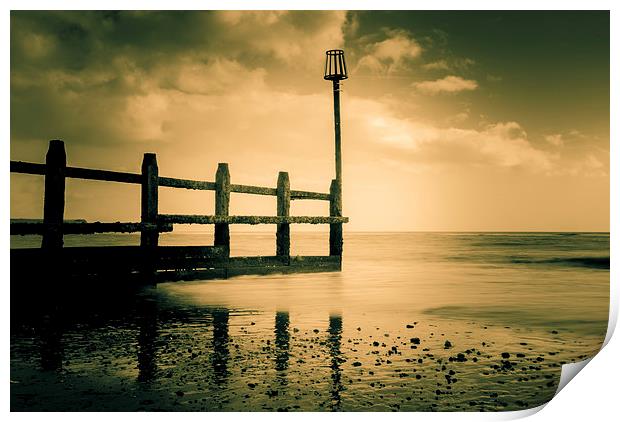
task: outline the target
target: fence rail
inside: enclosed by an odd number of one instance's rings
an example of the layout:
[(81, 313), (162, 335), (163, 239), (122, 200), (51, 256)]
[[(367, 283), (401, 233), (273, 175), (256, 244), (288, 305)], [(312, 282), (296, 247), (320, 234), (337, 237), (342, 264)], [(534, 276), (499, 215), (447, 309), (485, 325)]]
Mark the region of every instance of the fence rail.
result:
[[(134, 184), (142, 184), (142, 175), (137, 173), (122, 172), (105, 170), (74, 167), (65, 167), (65, 177), (89, 180), (107, 181)], [(216, 190), (216, 182), (166, 177), (159, 176), (158, 179), (158, 186), (162, 187), (181, 188), (192, 190)], [(10, 172), (15, 173), (38, 175), (45, 175), (46, 168), (46, 164), (18, 161), (10, 161)], [(236, 193), (272, 196), (277, 196), (277, 188), (264, 187), (248, 185), (234, 184), (230, 184), (230, 191)], [(290, 190), (291, 200), (299, 200), (304, 199), (330, 201), (330, 194), (317, 192), (298, 190)]]
[(159, 186), (175, 188), (183, 188), (193, 190), (215, 190), (215, 183), (206, 181), (197, 181), (193, 180), (172, 178), (164, 177), (159, 177)]
[(158, 222), (176, 224), (244, 224), (252, 225), (261, 224), (338, 224), (348, 222), (348, 217), (330, 217), (308, 216), (233, 216), (211, 215), (170, 215), (160, 214), (158, 217)]
[[(144, 230), (156, 230), (160, 232), (173, 232), (173, 225), (169, 223), (148, 224), (144, 223), (121, 222), (103, 223), (105, 222), (82, 223), (71, 223), (63, 222), (60, 229), (63, 234), (84, 234), (107, 233), (131, 233), (140, 232)], [(10, 227), (10, 235), (43, 235), (47, 229), (47, 225), (42, 222), (33, 223), (17, 222), (11, 222)]]
[[(215, 226), (214, 247), (225, 252), (220, 264), (230, 266), (233, 261), (237, 267), (244, 261), (238, 257), (230, 258), (229, 224), (276, 224), (276, 257), (246, 257), (256, 268), (263, 262), (283, 262), (298, 269), (307, 266), (318, 265), (332, 268), (337, 261), (340, 270), (342, 251), (342, 224), (348, 222), (348, 218), (342, 216), (341, 186), (337, 180), (332, 180), (329, 193), (295, 190), (291, 190), (288, 173), (279, 172), (277, 187), (265, 187), (230, 183), (230, 175), (227, 163), (219, 163), (214, 182), (166, 177), (160, 176), (155, 154), (145, 153), (140, 173), (123, 172), (67, 166), (64, 142), (54, 139), (50, 144), (45, 164), (17, 161), (10, 161), (10, 172), (45, 176), (44, 209), (43, 222), (11, 222), (11, 234), (42, 234), (42, 251), (54, 251), (63, 250), (63, 234), (86, 234), (119, 232), (126, 233), (141, 232), (140, 251), (142, 272), (146, 274), (169, 269), (156, 267), (161, 264), (161, 252), (157, 253), (159, 233), (173, 231), (173, 224), (211, 224)], [(141, 185), (141, 222), (99, 222), (89, 223), (64, 221), (65, 196), (65, 178), (71, 178), (137, 184)], [(158, 195), (159, 187), (199, 190), (210, 190), (215, 192), (215, 211), (213, 215), (175, 215), (159, 214)], [(330, 224), (330, 257), (290, 257), (290, 224)], [(230, 193), (277, 196), (276, 216), (241, 216), (229, 215)], [(316, 216), (289, 216), (290, 200), (321, 200), (330, 202), (330, 217)], [(167, 249), (172, 255), (177, 250)], [(177, 259), (184, 261), (183, 256), (179, 255)], [(196, 249), (203, 252), (208, 249)]]

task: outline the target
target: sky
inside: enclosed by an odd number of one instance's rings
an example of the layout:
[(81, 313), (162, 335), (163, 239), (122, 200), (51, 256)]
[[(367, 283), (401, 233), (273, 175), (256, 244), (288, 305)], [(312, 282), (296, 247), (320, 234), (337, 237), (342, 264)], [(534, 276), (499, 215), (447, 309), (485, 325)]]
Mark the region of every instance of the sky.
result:
[[(350, 220), (347, 231), (609, 231), (609, 88), (609, 12), (588, 11), (486, 11), (370, 11), (64, 12), (12, 11), (11, 16), (10, 159), (43, 163), (49, 139), (65, 140), (69, 165), (139, 173), (143, 152), (156, 152), (161, 176), (213, 181), (218, 162), (229, 162), (232, 183), (275, 187), (279, 170), (289, 172), (292, 189), (327, 192), (335, 171), (331, 83), (322, 79), (326, 49), (344, 48), (349, 72), (342, 91), (343, 209)], [(139, 186), (69, 179), (65, 217), (95, 221), (139, 221)], [(11, 175), (11, 218), (40, 218), (42, 214), (42, 177)], [(213, 193), (160, 188), (160, 213), (213, 214)], [(232, 194), (230, 213), (238, 215), (275, 215), (276, 198)], [(313, 201), (293, 201), (292, 215), (328, 215), (328, 203)]]

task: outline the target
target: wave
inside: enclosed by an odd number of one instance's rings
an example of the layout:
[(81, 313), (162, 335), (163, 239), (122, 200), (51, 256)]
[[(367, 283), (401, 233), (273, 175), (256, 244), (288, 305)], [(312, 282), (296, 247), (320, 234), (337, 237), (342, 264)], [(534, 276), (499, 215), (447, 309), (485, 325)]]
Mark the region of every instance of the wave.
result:
[(583, 267), (597, 269), (610, 269), (610, 256), (604, 257), (567, 257), (543, 259), (513, 258), (511, 262), (519, 264), (540, 264), (555, 265), (577, 267)]

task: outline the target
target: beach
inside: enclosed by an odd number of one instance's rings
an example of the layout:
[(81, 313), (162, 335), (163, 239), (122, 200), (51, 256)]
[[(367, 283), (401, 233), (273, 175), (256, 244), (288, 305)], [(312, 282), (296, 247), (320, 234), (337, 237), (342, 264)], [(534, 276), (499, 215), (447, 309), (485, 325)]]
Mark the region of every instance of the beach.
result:
[[(11, 410), (282, 411), (498, 411), (531, 408), (549, 401), (556, 392), (562, 364), (590, 358), (601, 348), (607, 327), (609, 296), (609, 233), (345, 233), (343, 272), (236, 277), (232, 279), (167, 283), (130, 292), (111, 292), (102, 285), (69, 295), (59, 287), (50, 289), (52, 296), (39, 297), (36, 280), (30, 293), (11, 303)], [(275, 235), (263, 233), (232, 233), (231, 250), (234, 255), (273, 254)], [(293, 254), (326, 254), (327, 233), (292, 233)], [(138, 237), (103, 235), (93, 237), (65, 236), (65, 246), (134, 244)], [(209, 244), (213, 238), (204, 233), (173, 233), (161, 235), (161, 244)], [(37, 246), (37, 237), (11, 237), (12, 247)]]

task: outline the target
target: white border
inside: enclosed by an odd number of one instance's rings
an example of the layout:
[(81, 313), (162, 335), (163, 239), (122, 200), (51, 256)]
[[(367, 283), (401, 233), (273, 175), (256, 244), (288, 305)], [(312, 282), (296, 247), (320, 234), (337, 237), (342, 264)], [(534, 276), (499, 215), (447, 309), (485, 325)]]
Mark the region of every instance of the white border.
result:
[[(3, 198), (9, 198), (8, 164), (10, 143), (9, 116), (9, 54), (10, 20), (9, 9), (153, 9), (165, 10), (234, 9), (313, 9), (362, 10), (371, 9), (394, 10), (405, 9), (428, 10), (553, 10), (560, 6), (565, 10), (611, 10), (611, 45), (616, 47), (611, 49), (611, 152), (610, 156), (611, 214), (611, 282), (610, 327), (606, 340), (607, 346), (587, 365), (588, 369), (577, 375), (576, 380), (568, 384), (542, 411), (535, 413), (538, 409), (520, 412), (482, 414), (478, 413), (389, 414), (391, 419), (420, 418), (435, 420), (459, 420), (470, 421), (512, 419), (534, 413), (533, 420), (570, 420), (579, 419), (608, 420), (610, 415), (617, 414), (617, 404), (616, 381), (620, 372), (616, 357), (620, 355), (617, 337), (611, 337), (618, 315), (617, 263), (616, 254), (618, 242), (617, 224), (620, 216), (618, 174), (619, 156), (615, 142), (618, 138), (618, 126), (613, 118), (618, 115), (618, 33), (617, 2), (611, 1), (591, 0), (587, 2), (571, 0), (557, 1), (539, 0), (503, 1), (457, 1), (407, 2), (390, 0), (376, 1), (287, 1), (279, 0), (251, 1), (230, 0), (224, 1), (196, 1), (186, 0), (166, 1), (142, 0), (134, 1), (124, 0), (92, 1), (68, 0), (51, 2), (22, 0), (18, 1), (11, 0), (3, 2), (4, 8), (1, 23), (3, 60), (2, 65), (2, 119), (5, 136), (4, 148), (0, 149), (0, 159), (5, 168), (1, 185)], [(3, 284), (3, 332), (6, 346), (2, 349), (5, 409), (9, 413), (9, 323), (8, 264), (9, 236), (5, 231), (2, 238), (5, 243), (2, 261), (4, 271)], [(10, 417), (16, 419), (46, 418), (67, 420), (81, 420), (85, 416), (79, 413), (38, 415), (11, 413)], [(251, 415), (233, 414), (219, 414), (211, 416), (218, 418), (233, 418), (249, 416), (256, 420), (290, 419), (291, 415), (267, 413), (252, 413)], [(385, 416), (374, 413), (351, 413), (343, 415), (320, 414), (321, 418), (343, 417), (347, 419), (375, 420)], [(133, 419), (166, 420), (171, 416), (164, 414), (132, 414), (119, 414)], [(0, 207), (4, 229), (8, 229), (9, 207)], [(207, 415), (199, 414), (175, 414), (175, 418), (202, 419)], [(87, 418), (97, 420), (109, 419), (110, 415), (103, 413), (90, 413)], [(302, 420), (313, 420), (318, 416), (310, 412), (293, 416)]]

